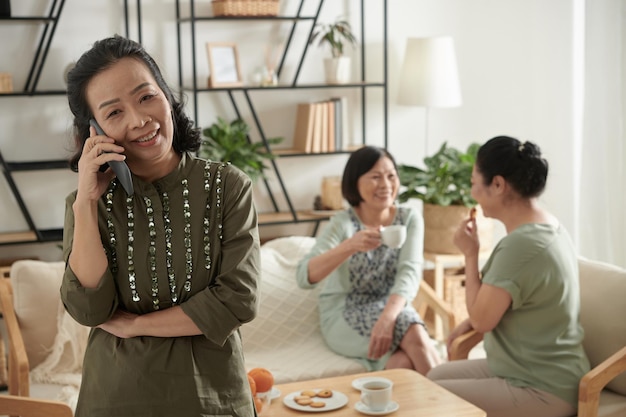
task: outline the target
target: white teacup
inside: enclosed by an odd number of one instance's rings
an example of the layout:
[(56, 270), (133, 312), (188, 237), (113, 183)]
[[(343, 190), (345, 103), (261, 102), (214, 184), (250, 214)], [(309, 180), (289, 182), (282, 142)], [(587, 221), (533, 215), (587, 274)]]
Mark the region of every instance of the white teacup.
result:
[(387, 380), (373, 380), (363, 383), (361, 390), (361, 402), (372, 411), (382, 411), (388, 408), (392, 401), (392, 383)]
[(272, 401), (272, 392), (271, 390), (266, 392), (257, 393), (257, 399), (258, 397), (261, 401), (261, 409), (259, 412), (257, 409), (258, 415), (259, 416), (268, 416), (272, 413), (270, 413), (270, 408)]
[(406, 238), (406, 226), (402, 225), (391, 225), (381, 229), (381, 237), (382, 243), (386, 245), (391, 248), (400, 248), (403, 244)]

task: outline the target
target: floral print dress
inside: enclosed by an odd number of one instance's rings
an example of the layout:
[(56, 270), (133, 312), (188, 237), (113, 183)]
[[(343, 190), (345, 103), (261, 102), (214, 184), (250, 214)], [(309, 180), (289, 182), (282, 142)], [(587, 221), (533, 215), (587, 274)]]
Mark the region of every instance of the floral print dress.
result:
[[(358, 360), (369, 370), (382, 369), (389, 357), (399, 346), (402, 339), (411, 325), (416, 324), (424, 325), (423, 320), (412, 306), (411, 302), (417, 292), (422, 275), (423, 253), (423, 220), (417, 212), (407, 207), (400, 207), (392, 224), (403, 224), (407, 226), (407, 240), (401, 248), (393, 249), (383, 244), (374, 250), (355, 254), (318, 285), (308, 283), (307, 272), (308, 260), (327, 250), (353, 235), (365, 227), (352, 208), (337, 214), (317, 239), (316, 244), (312, 250), (299, 264), (297, 277), (299, 285), (304, 288), (311, 288), (322, 284), (319, 306), (322, 332), (329, 347), (338, 353)], [(407, 304), (397, 317), (392, 344), (388, 353), (379, 360), (367, 359), (369, 341), (373, 327), (380, 316), (391, 294), (399, 294), (407, 300)]]
[[(394, 249), (383, 244), (371, 252), (360, 252), (352, 256), (349, 262), (350, 280), (353, 289), (346, 298), (343, 316), (347, 324), (362, 336), (369, 339), (372, 330), (384, 308), (395, 278), (400, 248)], [(413, 309), (404, 309), (397, 317), (391, 351), (396, 351), (405, 333), (412, 324), (423, 323), (417, 312)], [(353, 212), (351, 216), (356, 231), (363, 229)], [(400, 211), (393, 224), (403, 224)]]

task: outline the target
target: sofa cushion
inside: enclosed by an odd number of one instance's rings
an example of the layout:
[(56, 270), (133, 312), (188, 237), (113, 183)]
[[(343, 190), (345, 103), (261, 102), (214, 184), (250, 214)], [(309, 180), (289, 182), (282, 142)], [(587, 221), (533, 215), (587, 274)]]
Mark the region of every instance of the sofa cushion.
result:
[(282, 383), (363, 372), (365, 368), (357, 362), (332, 352), (325, 343), (320, 330), (317, 300), (319, 289), (305, 290), (298, 287), (295, 276), (297, 263), (313, 246), (315, 239), (310, 237), (296, 236), (276, 239), (268, 242), (261, 247), (261, 264), (260, 305), (257, 317), (251, 322), (243, 325), (241, 329), (245, 359), (247, 368), (265, 367), (273, 373), (276, 383)]
[(10, 276), (13, 293), (14, 308), (20, 327), (31, 369), (40, 364), (48, 355), (53, 345), (57, 332), (57, 312), (62, 305), (60, 298), (59, 291), (65, 267), (64, 262), (48, 262), (32, 260), (19, 260), (12, 265)]
[[(581, 299), (581, 322), (585, 332), (584, 347), (593, 368), (620, 349), (626, 345), (626, 304), (623, 297), (626, 293), (626, 270), (607, 264), (580, 258), (579, 263), (579, 268)], [(626, 374), (621, 374), (608, 384), (607, 388), (626, 396)]]

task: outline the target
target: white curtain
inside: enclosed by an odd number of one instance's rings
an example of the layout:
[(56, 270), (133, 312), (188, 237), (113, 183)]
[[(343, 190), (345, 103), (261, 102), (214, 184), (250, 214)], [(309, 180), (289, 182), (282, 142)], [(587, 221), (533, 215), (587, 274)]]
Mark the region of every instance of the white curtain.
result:
[(574, 210), (577, 225), (575, 237), (581, 254), (589, 258), (612, 263), (626, 267), (626, 153), (624, 123), (626, 112), (626, 40), (626, 0), (583, 0), (582, 7), (584, 18), (580, 21), (584, 35), (581, 36), (581, 53), (579, 62), (582, 66), (580, 96), (580, 118), (573, 143), (578, 147), (576, 154), (578, 167), (575, 180), (578, 184), (577, 206)]

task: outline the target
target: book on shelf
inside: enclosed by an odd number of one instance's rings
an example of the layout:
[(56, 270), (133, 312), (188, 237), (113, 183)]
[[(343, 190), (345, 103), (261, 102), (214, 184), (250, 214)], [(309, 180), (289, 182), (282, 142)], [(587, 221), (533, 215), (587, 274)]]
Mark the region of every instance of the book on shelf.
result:
[(336, 115), (335, 100), (331, 99), (326, 101), (326, 105), (328, 118), (327, 131), (327, 136), (326, 140), (327, 144), (327, 152), (334, 152), (337, 150), (336, 143), (336, 132), (335, 128), (336, 120)]
[(325, 118), (325, 108), (323, 102), (313, 102), (314, 110), (314, 123), (312, 143), (312, 153), (319, 153), (323, 152), (323, 144), (326, 133)]
[(350, 136), (349, 111), (348, 110), (348, 99), (345, 95), (338, 98), (340, 111), (337, 116), (340, 121), (340, 129), (341, 131), (340, 136), (341, 150), (346, 150), (348, 149), (352, 139)]
[(314, 103), (299, 103), (297, 107), (296, 120), (293, 142), (293, 149), (300, 152), (307, 153), (312, 153), (313, 133), (315, 122), (315, 110)]
[(330, 99), (333, 103), (334, 109), (334, 134), (335, 150), (338, 151), (344, 150), (343, 144), (344, 140), (344, 121), (343, 117), (344, 109), (344, 105), (342, 97), (333, 97)]
[(341, 151), (347, 149), (348, 134), (347, 111), (347, 97), (333, 97), (329, 99), (316, 102), (309, 102), (297, 103), (296, 122), (294, 131), (293, 148), (295, 151), (305, 153), (323, 153)]

